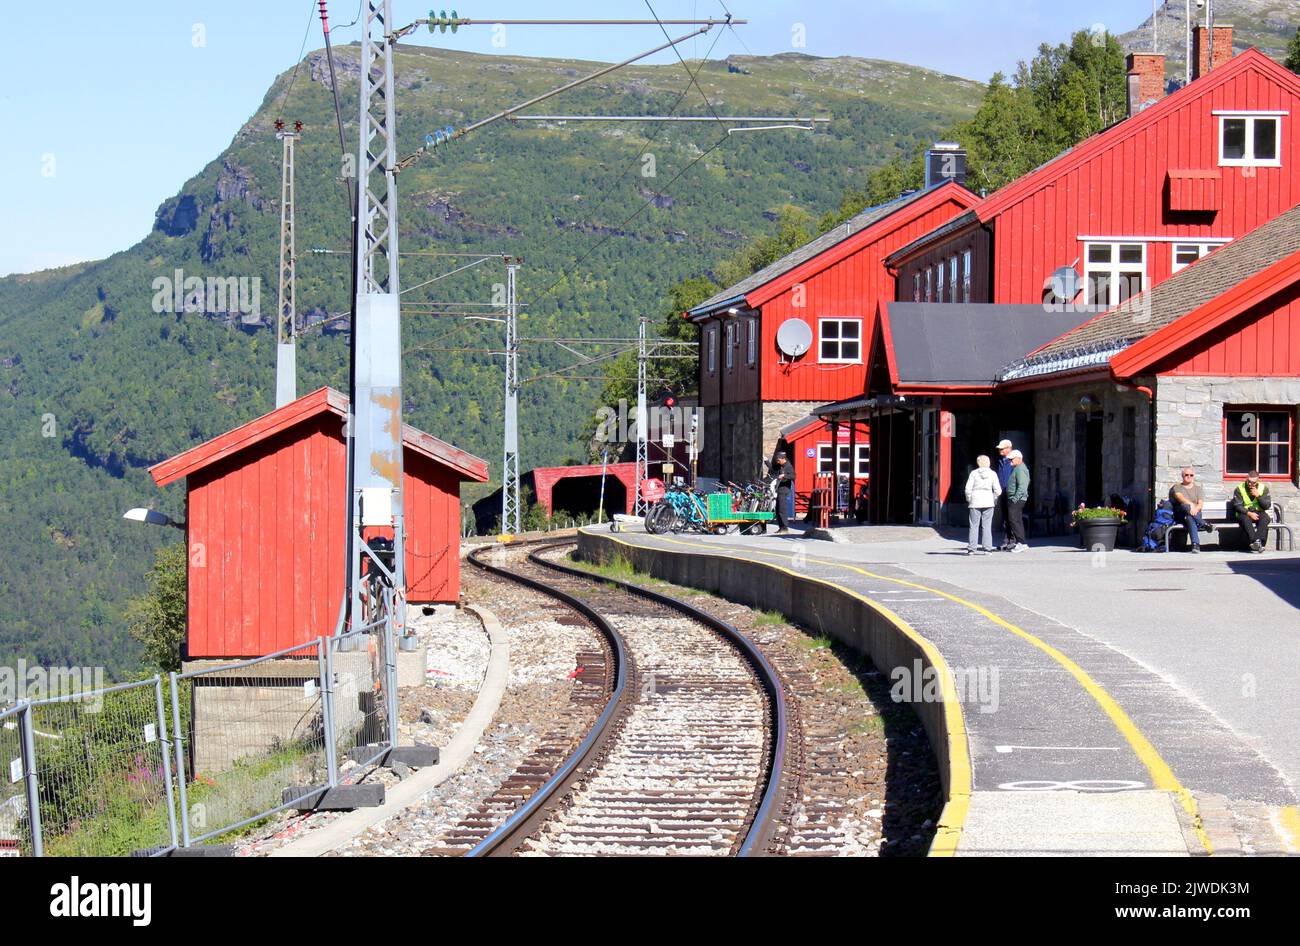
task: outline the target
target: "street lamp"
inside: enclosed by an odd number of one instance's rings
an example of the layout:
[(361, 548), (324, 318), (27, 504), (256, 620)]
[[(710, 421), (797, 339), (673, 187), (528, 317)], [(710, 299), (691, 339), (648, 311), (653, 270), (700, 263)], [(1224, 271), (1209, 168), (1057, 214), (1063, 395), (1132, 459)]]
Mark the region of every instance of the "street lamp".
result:
[(170, 526), (182, 530), (186, 529), (186, 524), (182, 522), (176, 522), (166, 515), (155, 510), (143, 507), (134, 507), (123, 513), (122, 519), (160, 526)]

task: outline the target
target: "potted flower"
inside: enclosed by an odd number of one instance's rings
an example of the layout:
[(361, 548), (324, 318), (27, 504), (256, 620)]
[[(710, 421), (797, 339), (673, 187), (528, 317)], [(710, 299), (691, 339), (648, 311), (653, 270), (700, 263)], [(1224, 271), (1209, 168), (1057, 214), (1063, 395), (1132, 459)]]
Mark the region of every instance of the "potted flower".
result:
[(1082, 545), (1085, 549), (1094, 550), (1114, 551), (1118, 530), (1125, 523), (1126, 511), (1115, 507), (1088, 507), (1081, 505), (1073, 513), (1072, 524), (1078, 528)]

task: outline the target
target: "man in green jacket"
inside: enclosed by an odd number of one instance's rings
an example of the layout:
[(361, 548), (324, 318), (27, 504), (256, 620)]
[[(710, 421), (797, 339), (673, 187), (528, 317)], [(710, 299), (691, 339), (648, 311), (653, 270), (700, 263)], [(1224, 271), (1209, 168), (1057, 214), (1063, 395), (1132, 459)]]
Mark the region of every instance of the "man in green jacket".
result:
[(1012, 539), (1011, 552), (1023, 552), (1029, 550), (1025, 540), (1024, 509), (1029, 497), (1030, 474), (1020, 450), (1012, 450), (1008, 457), (1013, 465), (1007, 488), (1008, 531)]
[(1260, 481), (1258, 471), (1251, 471), (1246, 479), (1233, 492), (1228, 502), (1228, 511), (1233, 514), (1249, 540), (1250, 552), (1261, 553), (1266, 549), (1272, 502), (1267, 486)]

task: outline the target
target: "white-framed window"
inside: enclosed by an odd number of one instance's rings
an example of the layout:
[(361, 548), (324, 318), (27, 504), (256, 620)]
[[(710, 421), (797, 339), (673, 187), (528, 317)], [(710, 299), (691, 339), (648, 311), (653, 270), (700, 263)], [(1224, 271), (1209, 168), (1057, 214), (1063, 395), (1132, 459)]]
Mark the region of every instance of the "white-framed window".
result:
[(959, 301), (958, 288), (958, 258), (955, 253), (949, 260), (949, 281), (951, 288), (951, 301), (955, 303)]
[(935, 301), (941, 303), (945, 302), (946, 270), (945, 263), (941, 262), (937, 265)]
[(920, 271), (914, 273), (913, 278), (913, 302), (922, 302), (921, 277)]
[(1146, 283), (1146, 243), (1086, 243), (1085, 248), (1085, 283), (1087, 304), (1115, 306), (1144, 290)]
[(819, 361), (825, 363), (861, 363), (861, 319), (819, 319), (820, 354)]
[(753, 319), (747, 319), (747, 364), (752, 366), (756, 363), (757, 335), (757, 320)]
[(717, 331), (716, 326), (710, 326), (707, 330), (707, 369), (710, 374), (716, 372), (717, 360)]
[(972, 279), (971, 268), (972, 254), (971, 250), (967, 249), (962, 253), (962, 301), (968, 303), (971, 301), (971, 285)]
[(727, 322), (725, 325), (725, 364), (726, 370), (731, 371), (734, 365), (735, 333), (735, 322)]
[(925, 290), (924, 301), (928, 303), (933, 300), (933, 267), (927, 267), (925, 271)]
[[(839, 476), (848, 476), (850, 472), (850, 444), (842, 438), (838, 443), (838, 460), (832, 470), (832, 446), (829, 442), (818, 444), (818, 473), (826, 473), (834, 472)], [(858, 479), (865, 479), (869, 477), (870, 443), (856, 443), (857, 456), (853, 476)], [(841, 438), (848, 435), (842, 431)]]
[(1172, 247), (1172, 272), (1176, 273), (1186, 268), (1216, 249), (1221, 244), (1213, 243), (1175, 243)]
[(1215, 112), (1219, 119), (1219, 166), (1280, 166), (1283, 112)]

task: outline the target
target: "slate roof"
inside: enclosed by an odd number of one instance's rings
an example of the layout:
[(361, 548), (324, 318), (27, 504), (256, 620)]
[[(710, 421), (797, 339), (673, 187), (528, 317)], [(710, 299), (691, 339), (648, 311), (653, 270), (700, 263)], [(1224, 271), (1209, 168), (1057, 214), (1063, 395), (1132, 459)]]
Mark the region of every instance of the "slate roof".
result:
[(1041, 304), (931, 303), (897, 302), (888, 304), (887, 312), (894, 364), (900, 385), (919, 384), (982, 387), (994, 385), (1005, 366), (1095, 315), (1097, 309), (1045, 307)]
[(736, 301), (835, 246), (859, 232), (881, 221), (925, 196), (937, 187), (942, 187), (942, 183), (931, 188), (919, 190), (874, 207), (870, 207), (783, 257), (716, 294), (690, 310), (690, 314), (700, 314), (719, 307), (723, 303)]

